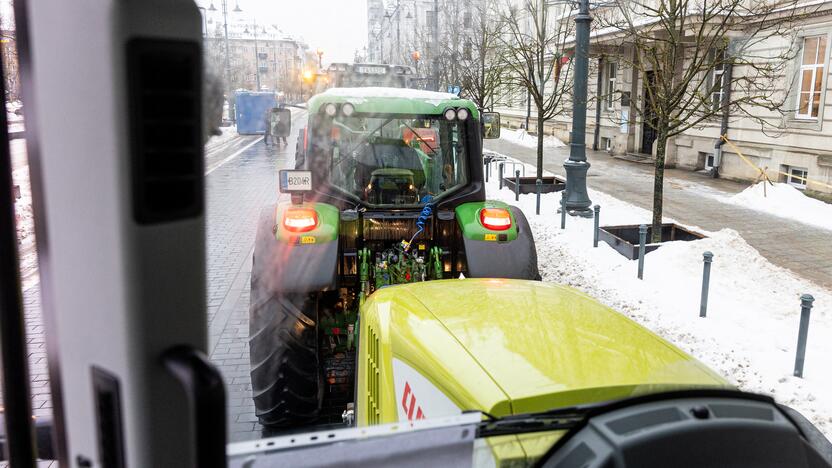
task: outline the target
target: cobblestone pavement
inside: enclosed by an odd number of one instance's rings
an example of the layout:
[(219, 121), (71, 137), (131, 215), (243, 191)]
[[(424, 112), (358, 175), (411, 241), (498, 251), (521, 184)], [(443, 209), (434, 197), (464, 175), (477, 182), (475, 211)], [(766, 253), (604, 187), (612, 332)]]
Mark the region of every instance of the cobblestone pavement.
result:
[[(257, 424), (252, 401), (249, 373), (248, 334), (248, 317), (250, 264), (258, 216), (262, 207), (275, 202), (277, 195), (276, 170), (290, 166), (294, 162), (295, 134), (288, 139), (288, 144), (279, 148), (263, 145), (261, 137), (249, 136), (235, 137), (222, 144), (211, 147), (206, 157), (207, 253), (209, 352), (212, 361), (217, 364), (225, 378), (228, 402), (229, 441), (247, 440), (261, 437), (262, 427)], [(48, 375), (46, 345), (40, 307), (40, 286), (36, 283), (24, 290), (24, 299), (33, 412), (36, 417), (52, 416), (52, 408)], [(305, 125), (305, 111), (293, 111), (295, 129)], [(48, 462), (41, 462), (39, 466), (53, 466)], [(0, 468), (8, 466), (0, 462)]]
[[(665, 181), (664, 216), (682, 223), (713, 231), (725, 228), (735, 229), (751, 245), (770, 261), (826, 288), (832, 288), (832, 235), (829, 231), (795, 221), (720, 202), (714, 199), (713, 195), (729, 196), (746, 188), (750, 184), (710, 178), (705, 175), (685, 170), (667, 169)], [(653, 166), (615, 159), (603, 152), (586, 150), (591, 167), (587, 178), (589, 187), (606, 193), (645, 209), (652, 209)], [(530, 164), (536, 164), (536, 149), (531, 149), (502, 140), (486, 140), (485, 149), (508, 155)], [(563, 162), (569, 155), (569, 146), (562, 148), (546, 149), (544, 153), (544, 169), (564, 176)]]
[[(249, 288), (252, 256), (258, 218), (262, 208), (275, 202), (277, 197), (277, 171), (293, 164), (296, 139), (296, 131), (286, 145), (279, 148), (273, 146), (267, 147), (259, 140), (252, 145), (248, 143), (242, 145), (243, 151), (233, 159), (220, 166), (207, 165), (209, 173), (206, 179), (207, 210), (209, 354), (212, 361), (218, 366), (226, 381), (229, 441), (251, 440), (262, 436), (262, 428), (255, 417), (249, 372), (248, 327)], [(305, 117), (295, 112), (293, 126), (297, 128), (305, 125)]]

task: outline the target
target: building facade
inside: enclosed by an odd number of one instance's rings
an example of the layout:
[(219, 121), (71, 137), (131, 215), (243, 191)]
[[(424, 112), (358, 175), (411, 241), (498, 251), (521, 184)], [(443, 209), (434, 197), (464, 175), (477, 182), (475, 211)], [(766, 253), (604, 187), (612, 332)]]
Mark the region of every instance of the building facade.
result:
[[(795, 51), (785, 64), (783, 75), (770, 85), (786, 99), (777, 111), (762, 106), (742, 111), (733, 108), (727, 117), (726, 135), (733, 145), (719, 145), (722, 121), (719, 112), (683, 133), (668, 140), (665, 166), (712, 172), (717, 165), (719, 177), (747, 181), (755, 180), (760, 173), (754, 166), (765, 169), (772, 179), (819, 192), (832, 193), (832, 84), (829, 80), (832, 33), (832, 2), (813, 2), (810, 10), (803, 10), (789, 33), (768, 38), (745, 53), (777, 55), (781, 51)], [(587, 105), (587, 145), (627, 159), (650, 160), (655, 157), (657, 135), (649, 122), (650, 116), (636, 110), (647, 108), (643, 73), (628, 65), (634, 62), (634, 48), (626, 46), (626, 40), (610, 32), (596, 29), (592, 34), (590, 52), (589, 101)], [(506, 90), (500, 98), (498, 106), (510, 126), (525, 125), (527, 110), (525, 96), (517, 90)], [(565, 141), (570, 141), (571, 111), (546, 122), (544, 131)], [(722, 83), (726, 69), (717, 65), (701, 80), (706, 83)], [(530, 130), (536, 132), (534, 106), (531, 106)], [(721, 102), (723, 89), (711, 97), (714, 103)], [(723, 90), (729, 93), (743, 92), (735, 87)], [(733, 73), (744, 73), (739, 65)]]
[[(419, 83), (428, 88), (436, 86), (444, 90), (447, 85), (460, 85), (458, 67), (466, 58), (470, 60), (476, 18), (482, 13), (487, 0), (367, 0), (368, 44), (364, 59), (369, 63), (404, 65), (413, 66), (419, 78), (413, 83)], [(432, 83), (437, 78), (440, 83)]]
[(281, 92), (290, 97), (298, 97), (302, 90), (302, 78), (304, 71), (308, 70), (314, 73), (318, 68), (317, 57), (305, 42), (284, 33), (276, 24), (260, 24), (242, 19), (228, 17), (228, 70), (226, 70), (225, 31), (222, 14), (209, 12), (205, 19), (206, 30), (204, 48), (208, 65), (225, 80), (230, 82), (228, 89), (234, 90), (239, 89)]

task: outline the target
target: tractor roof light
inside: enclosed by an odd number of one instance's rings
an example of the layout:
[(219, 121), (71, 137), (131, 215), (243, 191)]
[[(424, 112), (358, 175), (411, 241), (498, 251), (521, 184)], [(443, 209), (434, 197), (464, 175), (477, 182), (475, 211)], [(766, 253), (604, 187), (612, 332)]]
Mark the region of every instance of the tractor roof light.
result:
[(347, 103), (343, 105), (341, 110), (344, 116), (349, 117), (353, 114), (355, 110), (353, 105), (349, 103)]
[(452, 108), (448, 109), (444, 111), (444, 116), (446, 120), (451, 121), (455, 120), (457, 116), (456, 110)]
[(318, 225), (318, 216), (316, 211), (311, 208), (289, 208), (284, 212), (282, 224), (287, 231), (298, 233), (311, 231)]
[(324, 110), (327, 116), (332, 117), (336, 116), (337, 110), (337, 106), (333, 103), (329, 103), (324, 106)]
[(457, 112), (457, 118), (461, 121), (462, 121), (466, 120), (469, 116), (469, 112), (468, 110), (464, 108), (460, 108)]
[(483, 226), (489, 230), (500, 231), (508, 230), (512, 226), (512, 222), (510, 213), (507, 209), (501, 208), (483, 208), (480, 212), (480, 221)]

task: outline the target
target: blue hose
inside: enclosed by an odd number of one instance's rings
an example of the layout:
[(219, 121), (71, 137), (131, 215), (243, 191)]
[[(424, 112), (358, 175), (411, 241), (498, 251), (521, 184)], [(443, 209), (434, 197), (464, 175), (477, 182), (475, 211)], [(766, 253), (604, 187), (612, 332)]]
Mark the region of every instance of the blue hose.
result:
[(408, 243), (405, 249), (406, 251), (410, 245), (417, 236), (424, 231), (425, 225), (427, 221), (431, 216), (433, 211), (433, 207), (432, 203), (433, 196), (427, 195), (422, 198), (421, 202), (425, 204), (416, 222), (417, 231), (414, 234)]

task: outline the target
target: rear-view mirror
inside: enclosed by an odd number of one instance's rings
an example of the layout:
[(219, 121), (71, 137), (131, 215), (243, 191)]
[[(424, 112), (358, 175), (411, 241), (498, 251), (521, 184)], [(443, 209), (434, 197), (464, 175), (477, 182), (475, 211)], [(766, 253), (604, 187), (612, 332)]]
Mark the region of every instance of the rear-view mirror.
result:
[(500, 114), (497, 112), (482, 112), (483, 138), (486, 139), (498, 139), (500, 136), (501, 123), (500, 125)]

